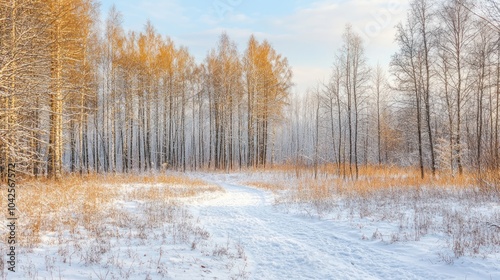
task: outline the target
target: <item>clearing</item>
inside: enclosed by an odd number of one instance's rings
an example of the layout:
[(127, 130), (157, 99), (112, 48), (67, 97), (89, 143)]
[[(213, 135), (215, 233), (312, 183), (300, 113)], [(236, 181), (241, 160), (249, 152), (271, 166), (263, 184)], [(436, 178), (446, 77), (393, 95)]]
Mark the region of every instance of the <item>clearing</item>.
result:
[[(0, 279), (288, 279), (500, 279), (499, 228), (487, 224), (500, 222), (500, 206), (495, 198), (482, 195), (472, 196), (469, 189), (421, 188), (418, 200), (412, 187), (377, 189), (373, 177), (366, 183), (373, 191), (347, 192), (348, 188), (340, 188), (335, 179), (309, 180), (307, 176), (297, 179), (289, 172), (253, 172), (224, 174), (216, 173), (161, 174), (71, 177), (64, 182), (25, 181), (19, 186), (19, 214), (18, 241), (16, 249), (17, 270), (14, 274), (6, 270), (6, 250), (0, 249)], [(0, 227), (0, 234), (6, 236), (7, 227)], [(0, 204), (4, 208), (5, 198)]]
[(200, 200), (191, 203), (191, 209), (195, 209), (203, 225), (215, 238), (240, 243), (248, 256), (249, 274), (250, 279), (432, 279), (500, 279), (500, 270), (494, 266), (499, 260), (482, 260), (464, 257), (452, 264), (447, 264), (432, 253), (432, 247), (436, 245), (433, 238), (425, 239), (420, 242), (409, 242), (393, 244), (378, 240), (363, 240), (361, 231), (355, 227), (356, 222), (340, 222), (288, 213), (273, 204), (274, 198), (271, 192), (261, 190), (244, 186), (239, 183), (243, 177), (236, 175), (216, 175), (202, 174), (202, 179), (225, 188), (225, 193), (214, 195), (209, 199)]

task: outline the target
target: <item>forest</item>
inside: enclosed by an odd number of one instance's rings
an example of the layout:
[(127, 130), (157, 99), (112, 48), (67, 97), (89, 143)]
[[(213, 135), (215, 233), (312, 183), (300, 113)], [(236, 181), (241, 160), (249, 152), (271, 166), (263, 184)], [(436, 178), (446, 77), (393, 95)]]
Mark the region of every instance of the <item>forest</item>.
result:
[(500, 53), (498, 3), (491, 1), (444, 0), (437, 3), (424, 0), (412, 0), (406, 21), (398, 24), (395, 42), (399, 48), (389, 65), (368, 65), (363, 39), (348, 23), (341, 39), (343, 46), (326, 58), (332, 61), (331, 73), (327, 80), (303, 93), (293, 92), (293, 70), (286, 57), (273, 47), (272, 42), (251, 36), (242, 52), (224, 32), (203, 61), (195, 61), (187, 46), (180, 46), (167, 36), (158, 33), (150, 22), (146, 23), (143, 32), (123, 30), (121, 13), (113, 7), (101, 23), (99, 2), (91, 0), (1, 0), (0, 8), (0, 166), (15, 162), (19, 171), (26, 175), (59, 178), (66, 173), (123, 173), (170, 169), (182, 171), (202, 169), (227, 171), (250, 167), (262, 167), (287, 164), (305, 166), (335, 165), (339, 174), (357, 179), (360, 166), (379, 165), (419, 168), (422, 177), (441, 171), (456, 174), (496, 170), (499, 166)]
[[(374, 6), (380, 8), (392, 1), (273, 1), (259, 8), (274, 16), (257, 16), (244, 43), (233, 39), (234, 29), (214, 34), (213, 44), (203, 57), (160, 31), (148, 20), (141, 31), (127, 29), (124, 17), (114, 5), (106, 12), (97, 0), (0, 0), (0, 186), (0, 217), (5, 223), (0, 228), (0, 279), (500, 279), (500, 4), (495, 0), (409, 0), (405, 19), (392, 27), (394, 52), (385, 65), (369, 55), (375, 46), (344, 11), (355, 7), (369, 14)], [(278, 48), (260, 32), (260, 23), (275, 17), (303, 24), (337, 14), (338, 46), (322, 59), (329, 62), (329, 73), (302, 92), (296, 82), (301, 71), (289, 49)], [(250, 15), (257, 1), (216, 1), (212, 4), (231, 3), (231, 9)], [(144, 14), (167, 3), (192, 7), (189, 1), (130, 1), (150, 4), (149, 10), (136, 10)], [(293, 16), (302, 13), (309, 15), (301, 21)], [(277, 2), (281, 15), (273, 14)], [(304, 59), (313, 52), (303, 50)], [(187, 11), (194, 18), (197, 12)]]

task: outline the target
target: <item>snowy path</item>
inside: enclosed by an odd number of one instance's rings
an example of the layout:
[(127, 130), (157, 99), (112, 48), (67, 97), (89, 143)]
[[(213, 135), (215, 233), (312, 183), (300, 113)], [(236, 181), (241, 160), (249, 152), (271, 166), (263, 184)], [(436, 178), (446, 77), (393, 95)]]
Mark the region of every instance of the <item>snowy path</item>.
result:
[(204, 225), (214, 237), (233, 242), (241, 242), (249, 259), (250, 279), (449, 279), (457, 276), (437, 273), (430, 263), (423, 260), (416, 260), (415, 257), (394, 249), (388, 250), (381, 246), (370, 246), (370, 241), (359, 240), (359, 236), (353, 236), (345, 225), (338, 225), (332, 222), (298, 217), (278, 212), (272, 205), (272, 196), (264, 191), (242, 186), (226, 183), (216, 179), (211, 181), (223, 187), (227, 191), (223, 195), (194, 205)]

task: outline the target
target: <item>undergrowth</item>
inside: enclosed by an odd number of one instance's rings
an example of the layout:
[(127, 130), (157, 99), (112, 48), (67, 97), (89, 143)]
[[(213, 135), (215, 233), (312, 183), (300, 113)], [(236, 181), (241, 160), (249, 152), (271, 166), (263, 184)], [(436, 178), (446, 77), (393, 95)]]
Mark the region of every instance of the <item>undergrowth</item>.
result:
[[(19, 268), (25, 279), (47, 278), (52, 279), (72, 277), (60, 272), (61, 266), (81, 265), (91, 268), (85, 276), (89, 279), (128, 279), (140, 277), (150, 279), (171, 278), (178, 267), (190, 265), (202, 275), (210, 274), (205, 263), (212, 257), (212, 252), (221, 246), (210, 239), (210, 235), (181, 203), (179, 199), (197, 196), (206, 192), (218, 192), (223, 191), (220, 187), (209, 184), (201, 180), (179, 175), (100, 175), (78, 176), (74, 175), (59, 181), (41, 179), (20, 181), (17, 188), (18, 228), (17, 226)], [(219, 256), (219, 262), (227, 271), (227, 275), (237, 279), (246, 278), (246, 258), (240, 244), (232, 244)], [(193, 251), (196, 258), (192, 259), (183, 255), (182, 251)], [(182, 259), (181, 264), (171, 263), (170, 258)], [(6, 279), (6, 270), (2, 269), (0, 278)], [(2, 199), (0, 206), (5, 209), (7, 199)], [(5, 254), (1, 254), (0, 263), (5, 264)]]
[(418, 241), (429, 235), (444, 236), (447, 249), (440, 253), (442, 260), (449, 263), (463, 256), (473, 256), (486, 257), (491, 254), (500, 253), (500, 174), (495, 170), (484, 172), (480, 176), (475, 173), (455, 174), (439, 173), (434, 176), (430, 175), (421, 180), (418, 169), (381, 166), (361, 166), (358, 179), (348, 176), (342, 176), (342, 170), (348, 170), (348, 167), (332, 165), (319, 166), (315, 177), (313, 168), (291, 166), (278, 166), (264, 170), (247, 170), (246, 183), (251, 186), (273, 191), (278, 205), (284, 205), (287, 209), (297, 206), (308, 214), (342, 220), (357, 220), (373, 222), (384, 222), (392, 224), (396, 230), (384, 232), (377, 228), (371, 237), (389, 242)]

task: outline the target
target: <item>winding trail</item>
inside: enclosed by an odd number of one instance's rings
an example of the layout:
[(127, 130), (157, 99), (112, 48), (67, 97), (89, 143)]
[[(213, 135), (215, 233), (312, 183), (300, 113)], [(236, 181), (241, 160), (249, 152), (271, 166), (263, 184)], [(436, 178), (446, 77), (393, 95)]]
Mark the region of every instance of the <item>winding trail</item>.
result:
[(279, 212), (272, 204), (272, 194), (258, 189), (232, 184), (220, 180), (220, 177), (210, 177), (205, 179), (219, 185), (225, 189), (225, 193), (215, 198), (198, 203), (194, 205), (204, 226), (217, 238), (241, 243), (248, 257), (250, 279), (449, 279), (454, 277), (446, 274), (438, 274), (422, 261), (415, 263), (415, 258), (403, 251), (387, 250), (382, 246), (370, 246), (368, 241), (359, 240), (359, 236), (351, 236), (346, 226), (329, 221), (301, 217)]

